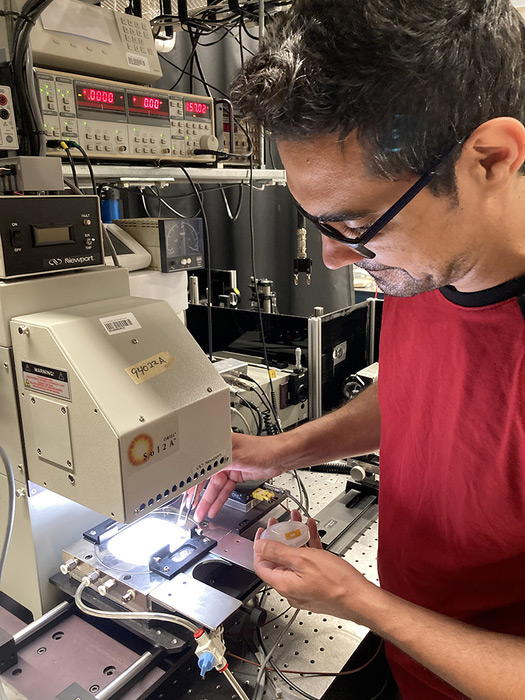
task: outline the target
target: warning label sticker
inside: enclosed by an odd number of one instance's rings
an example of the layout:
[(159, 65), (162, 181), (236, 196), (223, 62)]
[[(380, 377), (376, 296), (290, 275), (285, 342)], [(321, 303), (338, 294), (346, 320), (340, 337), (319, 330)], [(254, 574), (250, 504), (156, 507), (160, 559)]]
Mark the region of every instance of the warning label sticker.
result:
[(64, 370), (38, 365), (24, 361), (22, 363), (23, 377), (23, 383), (25, 388), (42, 393), (60, 397), (66, 399), (71, 399), (68, 373)]

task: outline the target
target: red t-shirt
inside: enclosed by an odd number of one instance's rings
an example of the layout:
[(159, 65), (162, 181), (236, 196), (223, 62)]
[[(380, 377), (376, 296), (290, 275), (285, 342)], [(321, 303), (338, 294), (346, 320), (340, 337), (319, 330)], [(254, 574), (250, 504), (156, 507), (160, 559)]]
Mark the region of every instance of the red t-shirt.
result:
[[(409, 298), (386, 298), (381, 334), (379, 392), (382, 420), (378, 563), (382, 588), (414, 603), (484, 629), (525, 636), (525, 276), (480, 293), (461, 293), (450, 287)], [(387, 645), (387, 655), (404, 700), (437, 700), (465, 698), (392, 645)]]

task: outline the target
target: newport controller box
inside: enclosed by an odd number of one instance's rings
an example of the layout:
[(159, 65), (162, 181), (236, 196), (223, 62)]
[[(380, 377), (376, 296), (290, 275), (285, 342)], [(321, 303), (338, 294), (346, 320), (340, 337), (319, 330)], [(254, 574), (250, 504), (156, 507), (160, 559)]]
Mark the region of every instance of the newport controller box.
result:
[(101, 235), (101, 223), (98, 197), (93, 195), (31, 196), (2, 196), (2, 215), (0, 223), (0, 279), (37, 274), (53, 273), (103, 264), (103, 253)]

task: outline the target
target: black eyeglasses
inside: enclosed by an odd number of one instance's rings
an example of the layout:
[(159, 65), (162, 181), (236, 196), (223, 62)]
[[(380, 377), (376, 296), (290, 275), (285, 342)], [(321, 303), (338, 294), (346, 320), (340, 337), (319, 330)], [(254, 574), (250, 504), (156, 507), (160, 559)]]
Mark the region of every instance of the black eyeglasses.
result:
[(349, 239), (332, 226), (308, 214), (296, 201), (296, 206), (300, 214), (315, 225), (324, 236), (350, 247), (363, 257), (371, 259), (375, 257), (375, 253), (364, 246), (381, 231), (436, 175), (440, 167), (465, 140), (461, 140), (442, 156), (438, 158), (426, 172), (375, 222), (369, 226), (363, 234)]

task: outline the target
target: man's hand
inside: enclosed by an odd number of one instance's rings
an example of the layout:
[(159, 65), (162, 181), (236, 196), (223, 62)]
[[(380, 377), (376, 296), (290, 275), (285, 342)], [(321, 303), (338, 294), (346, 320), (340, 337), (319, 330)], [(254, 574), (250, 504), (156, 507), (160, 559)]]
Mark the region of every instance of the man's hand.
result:
[[(258, 437), (232, 433), (232, 463), (212, 476), (209, 480), (195, 511), (194, 519), (199, 523), (207, 517), (214, 518), (237, 484), (253, 480), (265, 480), (282, 474), (284, 470), (279, 463), (279, 452), (275, 443), (275, 438), (280, 436)], [(197, 497), (204, 487), (203, 483), (197, 487)]]
[[(309, 546), (296, 549), (272, 540), (261, 539), (262, 528), (257, 531), (254, 548), (255, 573), (285, 597), (293, 607), (304, 609), (314, 612), (327, 614), (342, 618), (350, 618), (358, 622), (358, 612), (351, 609), (350, 603), (352, 599), (358, 600), (361, 592), (368, 588), (377, 589), (349, 564), (333, 554), (322, 549), (315, 521), (311, 518), (307, 521), (310, 532)], [(292, 511), (292, 520), (300, 521), (301, 517), (298, 511)], [(270, 519), (268, 525), (276, 523), (276, 519)]]

